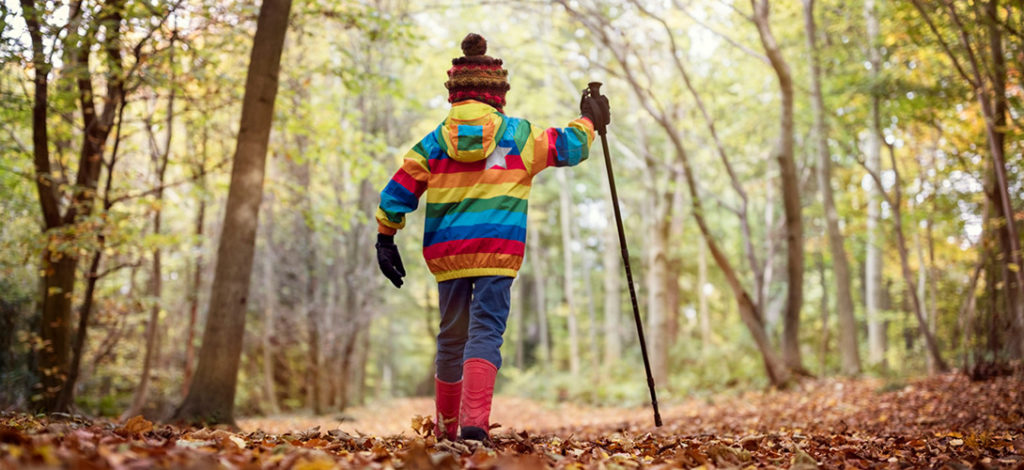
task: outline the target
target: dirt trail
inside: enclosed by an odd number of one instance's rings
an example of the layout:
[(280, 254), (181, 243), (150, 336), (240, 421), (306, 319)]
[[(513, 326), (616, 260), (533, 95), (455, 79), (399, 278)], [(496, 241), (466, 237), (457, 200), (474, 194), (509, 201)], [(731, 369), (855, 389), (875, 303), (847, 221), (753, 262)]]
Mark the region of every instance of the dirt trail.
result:
[[(244, 418), (239, 420), (239, 426), (246, 432), (259, 429), (269, 433), (279, 433), (308, 429), (314, 426), (320, 426), (321, 430), (341, 429), (352, 434), (359, 433), (382, 436), (398, 435), (413, 436), (411, 421), (416, 416), (430, 416), (433, 412), (433, 400), (429, 398), (401, 398), (349, 409), (343, 413), (321, 416), (302, 414)], [(528, 399), (506, 396), (496, 396), (494, 401), (491, 422), (503, 425), (498, 431), (510, 429), (537, 434), (564, 428), (620, 427), (639, 418), (653, 419), (649, 408), (631, 408), (591, 407), (569, 403), (547, 404)], [(677, 411), (685, 407), (672, 407)], [(690, 409), (697, 405), (693, 404), (685, 408)]]
[(571, 404), (549, 405), (511, 397), (497, 397), (493, 421), (504, 425), (492, 433), (490, 448), (470, 442), (439, 441), (428, 435), (432, 425), (420, 420), (414, 433), (414, 416), (429, 416), (433, 406), (428, 398), (405, 399), (349, 410), (344, 421), (338, 417), (284, 416), (240, 420), (244, 432), (176, 427), (147, 421), (139, 415), (122, 423), (64, 415), (43, 416), (20, 413), (0, 413), (0, 470), (27, 468), (261, 468), (265, 469), (412, 468), (718, 468), (1024, 468), (1024, 376), (1003, 377), (976, 383), (959, 374), (946, 374), (893, 385), (870, 379), (810, 381), (785, 392), (753, 392), (667, 406), (663, 411), (665, 426), (654, 429), (649, 408), (594, 408)]

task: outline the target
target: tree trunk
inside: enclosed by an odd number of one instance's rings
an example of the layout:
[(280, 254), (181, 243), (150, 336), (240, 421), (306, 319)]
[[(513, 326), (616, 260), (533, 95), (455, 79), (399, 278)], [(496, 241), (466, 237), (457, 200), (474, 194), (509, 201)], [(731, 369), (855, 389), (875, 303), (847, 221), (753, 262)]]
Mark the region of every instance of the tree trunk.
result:
[[(275, 386), (274, 365), (274, 349), (273, 340), (275, 329), (274, 315), (278, 305), (277, 286), (275, 276), (275, 248), (273, 240), (274, 226), (274, 200), (272, 194), (268, 194), (266, 198), (264, 232), (265, 241), (262, 270), (263, 296), (263, 325), (261, 339), (263, 368), (262, 372), (263, 384), (263, 394), (266, 398), (269, 412), (275, 414), (280, 412)], [(274, 174), (273, 160), (270, 164), (270, 175)]]
[[(907, 294), (910, 298), (910, 306), (918, 322), (919, 331), (924, 338), (926, 347), (930, 357), (931, 372), (944, 372), (949, 369), (942, 357), (936, 339), (928, 327), (923, 304), (917, 293), (914, 280), (909, 263), (909, 250), (902, 222), (902, 195), (900, 174), (892, 145), (888, 146), (890, 162), (894, 176), (894, 198), (885, 196), (887, 203), (893, 212), (892, 220), (897, 243), (896, 247), (900, 258), (901, 270)], [(879, 173), (868, 171), (877, 186), (881, 186), (881, 177)]]
[(647, 294), (647, 335), (652, 373), (656, 383), (667, 383), (668, 367), (667, 357), (668, 353), (666, 329), (666, 286), (665, 279), (668, 275), (668, 270), (666, 254), (668, 223), (662, 210), (656, 209), (650, 212), (655, 214), (651, 226), (648, 230), (648, 238), (646, 246), (648, 271), (646, 276)]
[(185, 345), (185, 360), (183, 372), (182, 395), (187, 394), (193, 375), (195, 356), (195, 334), (199, 305), (199, 293), (202, 287), (204, 266), (203, 250), (206, 203), (206, 188), (205, 169), (207, 158), (208, 131), (205, 125), (202, 131), (202, 145), (200, 162), (196, 171), (197, 183), (200, 193), (198, 207), (195, 220), (196, 254), (193, 266), (192, 286), (189, 293), (189, 306), (186, 338)]
[[(671, 131), (668, 135), (682, 164), (689, 191), (693, 215), (697, 223), (709, 251), (725, 277), (735, 297), (741, 319), (751, 334), (761, 354), (769, 380), (774, 386), (781, 387), (787, 385), (791, 378), (791, 372), (784, 361), (777, 354), (773, 348), (764, 327), (761, 314), (749, 295), (743, 287), (733, 267), (719, 247), (704, 218), (704, 211), (688, 156), (677, 134)], [(671, 128), (670, 124), (663, 120), (659, 123), (667, 129)]]
[(844, 239), (839, 226), (839, 216), (835, 205), (833, 189), (831, 182), (831, 159), (827, 140), (828, 130), (823, 96), (821, 86), (821, 72), (814, 11), (814, 0), (803, 0), (805, 26), (807, 46), (810, 54), (811, 100), (814, 117), (814, 134), (817, 156), (817, 177), (825, 214), (825, 224), (832, 264), (836, 296), (836, 305), (838, 321), (838, 333), (842, 372), (847, 375), (858, 375), (862, 369), (858, 349), (857, 328), (854, 312), (849, 264), (844, 244)]
[[(681, 332), (681, 306), (683, 302), (683, 295), (680, 280), (682, 276), (683, 262), (680, 252), (672, 247), (671, 240), (682, 240), (684, 236), (685, 215), (679, 209), (685, 204), (685, 180), (681, 166), (678, 162), (674, 162), (671, 166), (674, 179), (668, 186), (665, 198), (669, 205), (666, 214), (667, 226), (665, 255), (666, 259), (666, 276), (663, 281), (665, 285), (664, 311), (666, 318), (665, 339), (667, 352), (666, 359), (668, 369), (673, 370), (669, 358)], [(666, 148), (665, 155), (671, 155), (671, 149)]]
[[(148, 398), (148, 392), (153, 364), (153, 358), (156, 348), (158, 324), (161, 307), (162, 279), (161, 250), (157, 248), (153, 250), (151, 262), (151, 271), (148, 295), (153, 303), (150, 308), (150, 313), (145, 335), (146, 339), (142, 370), (139, 383), (135, 389), (131, 405), (123, 412), (119, 419), (124, 420), (141, 414)], [(154, 216), (154, 235), (159, 235), (161, 227), (161, 213), (158, 208)], [(162, 190), (158, 190), (158, 201), (162, 199)]]
[(827, 358), (830, 340), (829, 317), (829, 300), (827, 279), (824, 265), (823, 256), (819, 250), (816, 257), (816, 262), (819, 272), (820, 284), (822, 291), (820, 304), (822, 328), (821, 329), (821, 343), (819, 359), (820, 367), (820, 374), (823, 376), (827, 374)]
[[(321, 372), (323, 360), (321, 349), (322, 343), (321, 331), (323, 324), (320, 307), (315, 302), (318, 288), (316, 243), (314, 229), (311, 225), (313, 218), (313, 207), (310, 193), (311, 173), (309, 157), (307, 155), (305, 162), (296, 165), (297, 181), (300, 192), (301, 208), (299, 221), (305, 255), (305, 289), (302, 301), (309, 337), (309, 344), (310, 400), (310, 407), (316, 415), (324, 413), (322, 394)], [(300, 154), (306, 154), (306, 138), (301, 133), (298, 137)]]
[[(42, 269), (45, 273), (41, 281), (43, 301), (40, 305), (40, 336), (47, 343), (39, 352), (38, 368), (41, 372), (40, 381), (42, 398), (37, 405), (40, 409), (50, 411), (70, 411), (71, 403), (60, 403), (61, 392), (65, 386), (69, 365), (68, 361), (71, 343), (71, 326), (70, 311), (78, 261), (76, 257), (68, 256), (47, 248), (44, 253)], [(51, 244), (55, 243), (51, 236)]]
[(594, 377), (598, 377), (602, 375), (599, 362), (600, 356), (600, 347), (598, 341), (598, 324), (596, 315), (595, 298), (592, 275), (595, 265), (590, 251), (584, 248), (583, 255), (583, 283), (584, 281), (588, 323), (587, 334), (587, 355), (589, 370), (587, 375)]
[[(71, 353), (71, 361), (67, 383), (63, 389), (59, 401), (63, 403), (73, 404), (75, 399), (76, 387), (79, 376), (82, 357), (84, 353), (89, 323), (92, 315), (94, 304), (96, 287), (101, 275), (99, 271), (103, 252), (106, 246), (106, 239), (102, 229), (97, 238), (97, 246), (93, 251), (93, 257), (86, 278), (86, 286), (79, 312), (78, 326), (76, 331)], [(117, 122), (117, 130), (106, 176), (103, 199), (103, 214), (108, 214), (114, 203), (111, 194), (114, 173), (120, 144), (123, 119), (123, 113), (126, 103), (122, 100), (119, 107)]]
[[(121, 416), (122, 420), (141, 414), (147, 399), (154, 358), (157, 348), (157, 336), (159, 316), (162, 305), (162, 253), (158, 242), (157, 248), (153, 248), (149, 295), (153, 303), (150, 309), (150, 316), (146, 331), (146, 345), (140, 382), (135, 391), (131, 405)], [(175, 38), (172, 34), (169, 47), (169, 61), (170, 91), (167, 104), (164, 141), (162, 148), (158, 147), (151, 123), (147, 117), (146, 126), (150, 144), (150, 152), (156, 176), (155, 209), (153, 215), (153, 235), (159, 237), (162, 226), (162, 210), (165, 179), (173, 133), (175, 94), (176, 90), (175, 79), (174, 48)]]
[[(991, 78), (992, 100), (988, 103), (986, 89), (976, 90), (985, 118), (986, 135), (993, 158), (997, 194), (1005, 219), (1004, 255), (1007, 261), (1006, 266), (1010, 272), (1006, 280), (1006, 291), (1013, 322), (1018, 330), (1014, 340), (1016, 348), (1014, 352), (1018, 359), (1024, 357), (1024, 261), (1022, 257), (1016, 212), (1010, 194), (1005, 153), (1008, 105), (1007, 98), (1007, 75), (1001, 27), (996, 21), (998, 17), (998, 0), (991, 0), (986, 6), (986, 22), (989, 35), (989, 51), (992, 62)], [(976, 71), (975, 75), (979, 77), (976, 81), (981, 82), (981, 72)], [(977, 70), (977, 66), (972, 60), (972, 64)]]
[[(341, 381), (339, 393), (339, 409), (343, 410), (352, 405), (351, 380), (354, 361), (355, 360), (354, 353), (357, 339), (358, 329), (357, 325), (351, 323), (346, 330), (345, 337), (342, 339), (343, 345), (340, 349), (340, 368), (337, 375), (339, 376)], [(348, 298), (346, 298), (346, 303), (348, 302)]]
[(980, 251), (980, 260), (973, 272), (969, 282), (966, 287), (966, 297), (959, 310), (958, 320), (961, 324), (961, 333), (962, 366), (963, 370), (968, 370), (972, 363), (976, 363), (977, 354), (977, 350), (972, 340), (974, 335), (975, 323), (976, 298), (977, 284), (980, 276), (985, 266), (985, 250), (983, 246)]
[[(75, 268), (78, 262), (75, 258), (64, 256), (55, 250), (56, 237), (51, 235), (47, 239), (47, 246), (44, 250), (41, 268), (43, 274), (39, 284), (42, 301), (38, 303), (40, 323), (40, 338), (46, 342), (46, 346), (40, 350), (37, 360), (37, 370), (40, 374), (37, 393), (41, 398), (35, 403), (38, 408), (48, 411), (67, 411), (67, 407), (58, 404), (59, 398), (57, 394), (65, 384), (68, 368), (68, 356), (71, 345), (71, 296), (75, 286)], [(49, 98), (47, 91), (48, 77), (51, 68), (46, 59), (40, 22), (46, 15), (37, 9), (35, 0), (22, 0), (22, 9), (32, 42), (32, 51), (34, 91), (32, 110), (32, 145), (33, 161), (36, 172), (36, 189), (43, 215), (43, 230), (59, 226), (61, 220), (55, 183), (50, 166), (49, 140), (46, 123)]]
[(544, 269), (544, 257), (543, 250), (540, 240), (540, 234), (537, 228), (539, 221), (529, 224), (529, 251), (533, 259), (531, 263), (531, 270), (533, 271), (536, 317), (540, 339), (541, 356), (544, 367), (549, 367), (552, 359), (548, 320), (547, 315), (546, 286), (547, 282)]
[(778, 79), (781, 99), (780, 135), (774, 151), (780, 168), (781, 191), (783, 202), (787, 251), (787, 294), (784, 315), (782, 350), (785, 362), (792, 370), (803, 371), (799, 339), (799, 326), (802, 301), (804, 266), (803, 227), (800, 194), (800, 180), (794, 160), (794, 117), (793, 104), (794, 96), (791, 71), (771, 30), (769, 19), (770, 8), (768, 0), (750, 0), (754, 8), (753, 18), (758, 30), (761, 42)]
[(572, 180), (567, 171), (558, 171), (558, 179), (561, 186), (560, 195), (560, 214), (563, 262), (563, 285), (568, 317), (569, 365), (571, 374), (576, 375), (580, 372), (579, 346), (579, 340), (573, 280), (572, 233), (573, 222), (571, 202)]
[(278, 74), (292, 0), (264, 0), (261, 7), (252, 49), (230, 187), (211, 294), (209, 314), (204, 332), (197, 370), (187, 396), (175, 414), (175, 419), (191, 422), (222, 423), (234, 425), (233, 407), (243, 338), (259, 206), (261, 201), (267, 146), (273, 118), (273, 109), (278, 86)]
[(698, 244), (698, 283), (697, 287), (698, 301), (698, 311), (700, 331), (702, 346), (702, 354), (705, 356), (709, 355), (711, 343), (711, 330), (709, 314), (708, 297), (708, 288), (710, 287), (707, 276), (707, 247), (703, 244)]
[(363, 325), (362, 331), (359, 336), (359, 346), (356, 351), (356, 368), (353, 370), (354, 376), (352, 380), (353, 390), (356, 405), (361, 405), (365, 403), (366, 391), (366, 370), (371, 346), (369, 325)]
[[(525, 353), (524, 349), (526, 344), (525, 338), (526, 334), (526, 322), (524, 317), (525, 311), (523, 307), (523, 302), (526, 298), (525, 291), (525, 279), (518, 279), (514, 282), (511, 296), (510, 315), (510, 319), (516, 322), (514, 342), (515, 351), (514, 360), (515, 367), (519, 369), (523, 369), (525, 365)], [(432, 334), (435, 338), (435, 351), (436, 349), (436, 334)], [(430, 313), (429, 304), (428, 305), (428, 313)], [(425, 283), (429, 289), (429, 283)], [(429, 300), (429, 293), (427, 297)]]
[[(938, 287), (937, 285), (939, 272), (935, 265), (934, 234), (932, 229), (933, 225), (933, 220), (930, 212), (926, 219), (926, 236), (928, 251), (927, 271), (928, 293), (929, 302), (927, 306), (928, 315), (933, 326), (933, 330), (937, 331), (939, 318), (938, 301)], [(936, 209), (933, 202), (932, 211)]]
[(948, 366), (942, 357), (936, 339), (928, 327), (928, 323), (925, 316), (923, 303), (917, 294), (914, 283), (914, 279), (909, 266), (909, 255), (900, 217), (900, 211), (896, 210), (893, 214), (896, 226), (896, 232), (902, 272), (911, 303), (911, 307), (917, 319), (920, 332), (924, 338), (929, 357), (929, 368), (933, 373), (948, 371)]
[[(32, 0), (22, 0), (21, 4), (32, 43), (34, 73), (33, 122), (33, 160), (45, 231), (72, 226), (92, 214), (106, 142), (124, 97), (120, 44), (123, 2), (115, 1), (105, 4), (101, 13), (104, 23), (103, 48), (107, 56), (106, 96), (102, 111), (98, 113), (96, 109), (89, 54), (94, 38), (69, 34), (65, 42), (66, 62), (65, 70), (76, 83), (83, 130), (76, 179), (70, 194), (58, 194), (59, 189), (54, 180), (49, 157), (47, 131), (47, 75), (51, 67), (46, 58), (40, 19), (45, 17)], [(63, 391), (68, 386), (71, 344), (71, 310), (79, 258), (76, 250), (65, 250), (59, 246), (68, 241), (55, 231), (48, 235), (42, 262), (41, 299), (39, 303), (40, 325), (40, 338), (46, 346), (39, 352), (37, 367), (39, 382), (34, 406), (45, 411), (69, 411), (72, 407), (73, 391)], [(77, 29), (82, 21), (82, 8), (73, 8), (68, 28)], [(60, 200), (66, 198), (70, 201), (64, 213), (60, 212)]]
[[(68, 367), (67, 361), (70, 350), (70, 311), (77, 258), (65, 256), (54, 248), (58, 242), (56, 235), (49, 235), (41, 265), (40, 294), (41, 300), (37, 307), (40, 320), (40, 338), (46, 342), (38, 354), (39, 390), (34, 390), (41, 398), (34, 404), (40, 409), (50, 411), (67, 411), (68, 407), (61, 403), (58, 394), (64, 386)], [(47, 124), (49, 102), (48, 93), (48, 76), (51, 66), (47, 61), (40, 22), (45, 16), (32, 0), (21, 0), (22, 9), (32, 42), (33, 58), (34, 88), (32, 118), (32, 134), (36, 187), (42, 212), (44, 231), (61, 226), (61, 217), (56, 184), (50, 164), (48, 129)]]
[[(867, 238), (865, 250), (865, 308), (868, 324), (868, 359), (870, 363), (884, 368), (886, 364), (885, 356), (887, 339), (886, 323), (882, 317), (881, 305), (882, 297), (882, 252), (884, 240), (880, 227), (881, 213), (881, 188), (872, 181), (867, 208)], [(879, 27), (875, 9), (875, 0), (865, 0), (864, 5), (868, 51), (869, 74), (871, 83), (870, 114), (868, 125), (868, 137), (864, 148), (867, 171), (881, 174), (881, 148), (880, 97), (877, 88), (880, 74), (881, 58), (879, 47)]]
[(604, 342), (603, 361), (606, 367), (619, 360), (622, 348), (622, 336), (620, 332), (622, 315), (621, 308), (621, 277), (623, 272), (618, 247), (618, 239), (616, 227), (612, 222), (605, 227), (603, 244), (602, 261), (604, 273)]
[[(346, 319), (341, 351), (340, 377), (344, 382), (341, 386), (341, 409), (356, 404), (362, 399), (359, 395), (360, 381), (362, 376), (360, 343), (364, 334), (363, 330), (369, 327), (371, 313), (369, 305), (371, 300), (365, 288), (373, 280), (379, 282), (376, 272), (376, 266), (370, 258), (372, 252), (365, 249), (365, 240), (369, 239), (370, 234), (364, 232), (358, 227), (368, 227), (364, 225), (359, 226), (348, 235), (346, 248), (347, 260), (353, 260), (346, 264), (346, 271), (343, 277), (346, 288), (344, 306)], [(358, 182), (359, 199), (357, 205), (363, 213), (369, 213), (377, 195), (367, 179)]]
[[(936, 328), (935, 319), (931, 317), (930, 312), (927, 308), (928, 300), (927, 286), (928, 282), (927, 265), (925, 261), (924, 250), (924, 243), (921, 236), (920, 231), (914, 231), (914, 248), (918, 266), (916, 282), (916, 295), (921, 303), (925, 320), (925, 328), (935, 335)], [(931, 356), (926, 357), (928, 370), (934, 373), (936, 369)]]
[[(912, 1), (940, 43), (959, 74), (970, 85), (983, 113), (986, 137), (992, 157), (992, 174), (986, 174), (986, 183), (992, 177), (991, 184), (986, 184), (985, 192), (992, 204), (991, 218), (1002, 226), (991, 235), (1001, 242), (1003, 262), (998, 262), (989, 254), (990, 263), (1001, 264), (1003, 281), (988, 276), (995, 273), (991, 268), (986, 269), (986, 284), (991, 294), (999, 295), (1000, 290), (1007, 303), (1010, 326), (1017, 330), (1009, 338), (1015, 342), (1012, 354), (1017, 357), (1024, 357), (1024, 272), (1024, 264), (1021, 259), (1020, 240), (1007, 174), (1007, 163), (1005, 159), (1005, 140), (1007, 129), (1007, 69), (1002, 37), (1005, 26), (999, 19), (999, 2), (995, 0), (972, 6), (977, 21), (964, 21), (957, 10), (957, 2), (944, 2), (943, 6), (952, 19), (950, 27), (960, 39), (955, 48), (942, 39), (943, 35), (930, 17), (936, 8), (931, 2), (925, 5), (918, 0)], [(975, 41), (984, 41), (987, 32), (988, 47), (972, 45), (971, 28), (976, 24), (984, 24), (986, 28)], [(997, 326), (991, 324), (989, 341), (990, 347), (997, 348)], [(994, 307), (997, 298), (993, 297), (988, 305), (993, 323), (999, 310)], [(993, 356), (999, 355), (995, 348), (991, 350)], [(1003, 283), (1002, 289), (991, 287)], [(1014, 11), (1008, 5), (1006, 12)]]

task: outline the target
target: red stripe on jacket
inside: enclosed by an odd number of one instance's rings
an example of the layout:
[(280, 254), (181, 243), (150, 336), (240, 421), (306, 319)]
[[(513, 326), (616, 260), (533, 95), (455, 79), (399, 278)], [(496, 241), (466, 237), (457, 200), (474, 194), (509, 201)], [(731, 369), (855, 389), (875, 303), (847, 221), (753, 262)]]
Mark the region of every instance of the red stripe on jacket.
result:
[(418, 198), (426, 189), (426, 181), (419, 181), (412, 177), (404, 168), (400, 168), (395, 174), (392, 179), (399, 184), (412, 193)]
[(556, 167), (557, 151), (558, 129), (554, 128), (550, 128), (545, 131), (547, 135), (548, 146), (547, 150), (546, 167)]
[(424, 258), (428, 261), (446, 256), (456, 255), (470, 253), (500, 253), (524, 256), (525, 250), (525, 243), (517, 241), (497, 238), (475, 238), (477, 239), (456, 240), (438, 243), (425, 247), (423, 251)]
[(445, 158), (441, 159), (429, 160), (430, 171), (432, 174), (449, 173), (475, 172), (484, 170), (485, 163), (484, 159), (472, 162), (461, 162), (451, 158)]

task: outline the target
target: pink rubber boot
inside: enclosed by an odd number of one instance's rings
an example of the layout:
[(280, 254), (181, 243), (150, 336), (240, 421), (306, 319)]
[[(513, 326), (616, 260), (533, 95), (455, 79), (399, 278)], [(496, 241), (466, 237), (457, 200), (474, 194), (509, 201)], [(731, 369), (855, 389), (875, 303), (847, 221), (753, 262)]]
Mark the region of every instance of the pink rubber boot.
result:
[(434, 435), (439, 439), (446, 438), (450, 440), (454, 440), (458, 438), (459, 412), (463, 381), (452, 383), (444, 382), (435, 376), (435, 388), (436, 422), (434, 431)]
[(460, 422), (462, 426), (461, 433), (462, 439), (485, 441), (489, 440), (489, 418), (495, 382), (497, 367), (485, 359), (474, 358), (465, 361), (463, 368), (463, 391)]

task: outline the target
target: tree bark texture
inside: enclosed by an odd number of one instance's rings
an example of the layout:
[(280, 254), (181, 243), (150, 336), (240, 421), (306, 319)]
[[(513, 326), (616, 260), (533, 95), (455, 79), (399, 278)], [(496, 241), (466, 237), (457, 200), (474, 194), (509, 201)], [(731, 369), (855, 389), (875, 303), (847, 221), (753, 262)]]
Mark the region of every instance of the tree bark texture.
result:
[(605, 229), (603, 244), (602, 263), (604, 274), (604, 340), (603, 363), (612, 364), (620, 358), (622, 347), (620, 329), (622, 312), (621, 311), (622, 301), (621, 284), (622, 268), (619, 251), (617, 249), (618, 240), (616, 226), (610, 222)]
[(821, 331), (821, 342), (819, 358), (820, 368), (820, 374), (824, 376), (827, 372), (827, 358), (830, 344), (829, 313), (829, 299), (827, 278), (822, 253), (819, 251), (816, 256), (816, 262), (818, 269), (821, 289), (822, 293), (820, 301), (821, 319), (822, 326)]
[[(1005, 217), (1005, 239), (1004, 250), (1008, 262), (1007, 269), (1011, 272), (1006, 281), (1007, 285), (1006, 292), (1017, 330), (1015, 337), (1016, 354), (1017, 359), (1024, 358), (1024, 261), (1020, 246), (1021, 240), (1016, 219), (1017, 212), (1014, 207), (1009, 188), (1005, 150), (1008, 106), (1007, 93), (1007, 68), (1004, 52), (1001, 26), (997, 24), (998, 12), (998, 0), (991, 0), (985, 7), (985, 22), (987, 27), (989, 43), (988, 52), (991, 58), (991, 103), (987, 103), (985, 86), (975, 92), (986, 118), (985, 123), (986, 133), (993, 159), (999, 202)], [(979, 83), (983, 83), (982, 72), (978, 71), (979, 66), (972, 59), (972, 66)]]
[(593, 260), (593, 256), (589, 250), (584, 250), (583, 255), (583, 273), (584, 293), (586, 300), (587, 316), (588, 320), (587, 337), (587, 356), (589, 370), (588, 371), (590, 376), (600, 375), (600, 365), (599, 361), (601, 356), (600, 345), (598, 341), (598, 335), (599, 324), (597, 319), (595, 294), (593, 286), (593, 278), (592, 274), (596, 266)]
[[(885, 201), (893, 211), (892, 218), (894, 231), (896, 236), (896, 247), (899, 255), (902, 275), (905, 285), (905, 289), (910, 299), (910, 307), (917, 319), (920, 333), (924, 338), (927, 351), (930, 356), (929, 364), (932, 372), (944, 372), (948, 370), (948, 366), (942, 357), (936, 338), (929, 329), (922, 300), (918, 296), (913, 275), (909, 263), (909, 250), (902, 219), (902, 206), (903, 202), (900, 173), (892, 146), (888, 146), (890, 162), (894, 176), (894, 196), (890, 197), (884, 193)], [(877, 186), (881, 187), (881, 176), (878, 172), (868, 171)]]
[(855, 310), (852, 294), (852, 288), (849, 263), (844, 243), (844, 237), (839, 226), (839, 218), (835, 203), (832, 182), (831, 159), (827, 141), (828, 129), (821, 83), (821, 71), (814, 11), (815, 0), (803, 0), (803, 7), (807, 45), (810, 55), (811, 101), (814, 118), (813, 127), (817, 158), (817, 176), (819, 189), (825, 214), (825, 225), (832, 265), (838, 322), (838, 336), (842, 372), (847, 375), (857, 375), (862, 371), (858, 346), (858, 330), (854, 314)]
[[(135, 388), (132, 403), (120, 418), (125, 419), (142, 413), (148, 396), (154, 358), (157, 351), (157, 335), (160, 312), (162, 308), (162, 250), (158, 244), (152, 251), (149, 296), (153, 303), (150, 308), (150, 315), (146, 330), (146, 340), (142, 371), (139, 385)], [(158, 146), (151, 122), (147, 120), (146, 124), (154, 167), (156, 190), (154, 197), (156, 205), (153, 215), (153, 235), (160, 236), (162, 227), (162, 210), (165, 178), (168, 165), (173, 134), (175, 94), (176, 88), (175, 81), (174, 46), (175, 39), (172, 35), (169, 48), (169, 61), (170, 91), (166, 110), (165, 133), (162, 147)]]
[(757, 27), (761, 42), (779, 82), (781, 105), (779, 139), (774, 150), (780, 169), (781, 192), (783, 201), (787, 254), (787, 293), (783, 321), (782, 350), (785, 362), (792, 370), (803, 371), (799, 339), (800, 312), (802, 307), (804, 267), (803, 224), (801, 211), (800, 182), (794, 159), (794, 95), (791, 71), (772, 32), (770, 24), (770, 5), (768, 0), (750, 0), (753, 7), (753, 19)]
[[(82, 122), (82, 132), (77, 173), (71, 194), (61, 194), (54, 179), (48, 146), (49, 140), (47, 129), (49, 98), (47, 89), (49, 72), (53, 66), (46, 59), (42, 6), (31, 0), (22, 0), (21, 4), (32, 45), (33, 81), (34, 86), (32, 120), (33, 163), (47, 244), (42, 254), (39, 311), (39, 334), (44, 346), (39, 352), (36, 367), (38, 381), (33, 407), (46, 411), (70, 411), (74, 393), (64, 388), (70, 387), (71, 313), (79, 258), (76, 250), (63, 250), (59, 246), (68, 240), (64, 231), (92, 213), (106, 143), (124, 95), (120, 47), (123, 1), (113, 1), (104, 5), (99, 14), (103, 22), (102, 49), (108, 59), (105, 101), (101, 111), (97, 112), (90, 65), (90, 50), (94, 37), (82, 37), (77, 30), (82, 20), (82, 8), (71, 8), (68, 32), (61, 40), (66, 52), (65, 67), (71, 74), (76, 85)], [(69, 201), (62, 214), (61, 202), (64, 198)]]
[(669, 276), (668, 271), (666, 251), (669, 224), (662, 210), (656, 209), (651, 212), (655, 215), (651, 226), (648, 230), (646, 247), (648, 272), (646, 276), (647, 294), (647, 338), (649, 349), (651, 368), (655, 383), (667, 383), (668, 369), (667, 315), (666, 302), (667, 293), (665, 279)]
[[(880, 226), (881, 214), (881, 187), (872, 180), (868, 198), (865, 258), (865, 308), (868, 324), (868, 359), (870, 364), (885, 367), (885, 356), (887, 340), (887, 323), (882, 317), (882, 254), (884, 239)], [(881, 64), (881, 56), (878, 43), (879, 39), (879, 28), (875, 4), (875, 0), (864, 0), (864, 10), (868, 56), (868, 61), (871, 67), (869, 73), (871, 84), (871, 103), (870, 116), (867, 125), (867, 138), (864, 149), (867, 171), (881, 174), (881, 146), (880, 97), (877, 89)]]
[(223, 227), (218, 250), (208, 318), (204, 332), (197, 369), (187, 396), (175, 415), (176, 419), (191, 422), (222, 423), (234, 424), (233, 408), (243, 339), (259, 207), (261, 202), (267, 146), (272, 123), (275, 98), (277, 93), (280, 62), (292, 0), (264, 0), (260, 10), (247, 77), (238, 137)]
[[(275, 250), (273, 238), (274, 228), (274, 201), (272, 193), (266, 195), (264, 231), (265, 235), (262, 272), (263, 292), (263, 322), (261, 334), (263, 393), (267, 401), (267, 406), (270, 413), (275, 414), (280, 412), (275, 386), (274, 369), (274, 350), (275, 312), (278, 307), (278, 301), (275, 271)], [(274, 174), (274, 168), (272, 160), (270, 164), (270, 175)]]
[(560, 195), (560, 214), (563, 263), (563, 287), (568, 317), (567, 321), (568, 333), (570, 374), (577, 375), (580, 371), (580, 355), (577, 310), (574, 291), (574, 266), (572, 252), (572, 234), (573, 222), (571, 198), (572, 184), (572, 177), (565, 171), (558, 171), (558, 179), (561, 186)]
[(530, 253), (532, 257), (531, 266), (533, 273), (536, 317), (540, 339), (541, 359), (545, 367), (549, 366), (552, 357), (547, 310), (546, 289), (547, 280), (544, 274), (544, 254), (540, 239), (540, 233), (538, 229), (539, 222), (535, 222), (528, 225), (529, 235), (528, 240)]
[(707, 247), (703, 244), (698, 244), (698, 284), (697, 288), (698, 302), (698, 311), (700, 334), (702, 345), (702, 354), (708, 355), (710, 351), (711, 341), (711, 328), (710, 324), (707, 286), (709, 286), (707, 275)]
[(203, 283), (204, 260), (202, 247), (205, 233), (206, 191), (205, 167), (207, 159), (207, 152), (208, 134), (205, 126), (202, 132), (202, 147), (199, 165), (195, 172), (200, 195), (195, 221), (196, 255), (193, 265), (193, 272), (189, 297), (188, 319), (186, 328), (185, 353), (185, 359), (183, 371), (182, 393), (186, 395), (194, 372), (195, 353), (195, 331), (197, 322), (200, 299), (199, 293)]
[[(308, 333), (309, 362), (308, 366), (309, 378), (309, 404), (314, 413), (323, 413), (322, 379), (321, 372), (323, 362), (321, 330), (324, 326), (320, 308), (316, 301), (318, 290), (318, 262), (314, 227), (312, 226), (313, 208), (310, 191), (311, 177), (311, 166), (310, 157), (306, 156), (307, 137), (301, 133), (296, 136), (299, 152), (304, 161), (299, 162), (293, 161), (289, 162), (289, 172), (294, 177), (297, 205), (300, 210), (296, 214), (296, 230), (301, 238), (300, 242), (304, 256), (303, 261), (303, 286), (301, 303)], [(300, 103), (296, 103), (296, 108), (300, 107)]]

